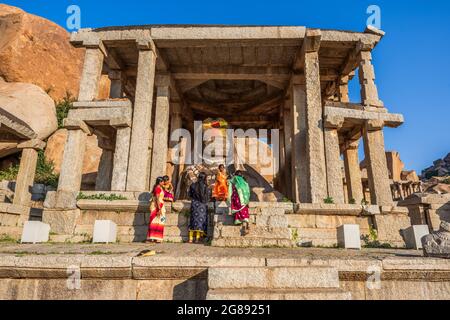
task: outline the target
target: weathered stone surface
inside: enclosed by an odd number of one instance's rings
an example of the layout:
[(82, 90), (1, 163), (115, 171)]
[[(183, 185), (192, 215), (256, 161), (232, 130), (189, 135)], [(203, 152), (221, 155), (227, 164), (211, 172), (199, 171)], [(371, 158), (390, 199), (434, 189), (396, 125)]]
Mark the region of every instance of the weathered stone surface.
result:
[(32, 193), (31, 193), (34, 181), (36, 166), (38, 158), (38, 154), (36, 150), (31, 148), (26, 148), (28, 149), (23, 149), (20, 164), (19, 171), (16, 183), (13, 203), (18, 205), (29, 206), (31, 202)]
[[(85, 154), (83, 158), (82, 179), (82, 183), (91, 185), (95, 184), (97, 171), (102, 153), (102, 149), (98, 147), (98, 141), (96, 135), (87, 136)], [(60, 173), (64, 150), (67, 138), (67, 129), (59, 129), (48, 140), (46, 149), (45, 150), (45, 157), (54, 164), (55, 173)]]
[(47, 209), (43, 211), (42, 222), (49, 224), (51, 228), (51, 232), (53, 233), (65, 235), (71, 235), (74, 233), (76, 224), (81, 214), (80, 209), (70, 210), (57, 210)]
[(216, 300), (220, 301), (235, 300), (292, 300), (296, 301), (311, 300), (349, 300), (353, 297), (351, 293), (339, 289), (323, 290), (314, 289), (290, 290), (270, 290), (254, 289), (244, 290), (241, 289), (237, 290), (209, 290), (207, 296), (206, 300)]
[(54, 103), (50, 97), (40, 88), (36, 85), (24, 83), (14, 83), (0, 82), (0, 108), (11, 114), (25, 123), (37, 134), (36, 138), (43, 140), (50, 136), (57, 128), (57, 123), (55, 107)]
[(367, 170), (371, 195), (372, 204), (376, 204), (381, 206), (386, 205), (392, 205), (393, 203), (389, 180), (389, 175), (385, 153), (384, 138), (382, 128), (372, 128), (369, 120), (364, 127), (364, 148), (368, 166)]
[(251, 268), (238, 267), (234, 268), (209, 268), (208, 283), (210, 289), (237, 289), (254, 288), (277, 289), (308, 288), (339, 288), (339, 279), (337, 269), (329, 267), (279, 267)]
[(450, 222), (442, 221), (439, 231), (433, 233), (429, 235), (422, 238), (422, 244), (424, 251), (424, 256), (435, 257), (450, 259)]
[[(0, 38), (0, 74), (7, 82), (19, 82), (34, 83), (44, 90), (48, 90), (51, 97), (58, 101), (64, 98), (68, 92), (74, 96), (78, 95), (78, 88), (82, 65), (83, 50), (72, 47), (69, 42), (69, 33), (54, 23), (42, 18), (27, 13), (17, 8), (2, 4), (0, 4), (0, 25), (2, 25), (2, 31)], [(32, 106), (37, 110), (36, 106)], [(33, 112), (30, 108), (29, 112)]]
[(151, 140), (152, 135), (151, 124), (152, 121), (151, 106), (153, 102), (153, 96), (155, 72), (156, 62), (155, 64), (156, 57), (154, 52), (150, 50), (139, 50), (138, 73), (136, 83), (136, 92), (133, 117), (133, 129), (131, 135), (129, 161), (127, 179), (127, 191), (143, 191), (149, 189), (149, 177)]
[(403, 231), (411, 226), (410, 218), (406, 215), (400, 214), (390, 214), (388, 215), (378, 215), (374, 216), (374, 220), (378, 235), (378, 240), (383, 243), (389, 243), (396, 247), (404, 247), (405, 245), (403, 235)]

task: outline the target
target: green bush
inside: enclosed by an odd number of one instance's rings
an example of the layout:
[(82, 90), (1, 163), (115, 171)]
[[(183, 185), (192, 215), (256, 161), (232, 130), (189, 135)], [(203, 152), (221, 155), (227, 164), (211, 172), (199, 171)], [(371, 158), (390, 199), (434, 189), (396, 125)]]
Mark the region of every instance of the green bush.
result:
[(450, 177), (448, 177), (442, 181), (443, 184), (447, 184), (450, 185)]
[(334, 199), (332, 197), (328, 197), (324, 199), (324, 203), (327, 204), (334, 204)]
[(35, 179), (35, 183), (43, 184), (57, 188), (58, 185), (59, 175), (54, 173), (54, 166), (53, 162), (46, 160), (44, 153), (42, 150), (38, 152), (38, 159), (37, 163)]
[(0, 181), (4, 180), (8, 180), (10, 181), (15, 180), (18, 174), (19, 169), (19, 165), (13, 165), (1, 171), (0, 172)]
[(69, 111), (73, 104), (75, 100), (70, 94), (71, 93), (66, 93), (66, 97), (61, 101), (56, 104), (56, 114), (58, 123), (58, 127), (59, 129), (63, 127), (63, 120), (68, 117), (67, 116)]
[[(51, 162), (45, 159), (44, 151), (38, 151), (38, 158), (36, 168), (35, 180), (34, 181), (35, 183), (44, 184), (56, 188), (58, 183), (59, 175), (54, 173), (54, 164)], [(17, 177), (19, 170), (20, 166), (21, 165), (17, 164), (1, 171), (0, 172), (0, 180), (8, 180), (12, 181), (17, 179)]]
[(103, 193), (91, 195), (87, 195), (81, 192), (80, 192), (77, 198), (77, 200), (101, 200), (110, 201), (125, 200), (129, 200), (125, 197), (120, 195), (113, 194), (109, 194), (109, 195)]

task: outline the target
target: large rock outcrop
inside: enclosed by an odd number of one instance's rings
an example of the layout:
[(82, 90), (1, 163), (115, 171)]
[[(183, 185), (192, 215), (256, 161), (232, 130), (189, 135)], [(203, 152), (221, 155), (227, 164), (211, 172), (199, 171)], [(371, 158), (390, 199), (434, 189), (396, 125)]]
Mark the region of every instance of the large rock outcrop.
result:
[[(8, 83), (0, 80), (0, 108), (4, 110), (13, 116), (19, 119), (31, 128), (37, 135), (38, 139), (44, 140), (50, 136), (57, 128), (57, 123), (56, 112), (54, 102), (41, 88), (32, 84), (22, 83)], [(2, 152), (0, 149), (0, 157)]]
[(439, 159), (433, 162), (433, 166), (427, 168), (422, 171), (422, 178), (425, 179), (429, 179), (435, 177), (443, 177), (450, 176), (450, 152), (447, 156), (442, 159)]
[[(83, 164), (83, 171), (82, 182), (84, 187), (89, 188), (95, 185), (98, 168), (102, 151), (102, 149), (98, 147), (98, 141), (96, 135), (88, 136), (86, 144), (86, 149)], [(67, 129), (60, 129), (53, 134), (48, 140), (45, 155), (46, 159), (54, 163), (55, 173), (60, 173), (64, 150), (65, 143), (67, 138)]]
[(74, 48), (69, 41), (69, 34), (65, 29), (50, 21), (40, 17), (29, 14), (18, 8), (0, 4), (0, 75), (6, 82), (23, 82), (36, 84), (49, 94), (54, 100), (58, 101), (65, 97), (67, 92), (74, 96), (78, 95), (80, 77), (82, 69), (84, 54), (84, 50)]

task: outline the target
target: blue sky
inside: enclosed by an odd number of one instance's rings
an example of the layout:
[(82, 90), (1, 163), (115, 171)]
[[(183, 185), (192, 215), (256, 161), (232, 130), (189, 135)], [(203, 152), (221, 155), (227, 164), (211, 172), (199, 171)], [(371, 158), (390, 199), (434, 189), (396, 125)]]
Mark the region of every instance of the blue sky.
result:
[[(286, 1), (280, 0), (238, 1), (234, 0), (220, 1), (208, 0), (193, 1), (154, 0), (148, 1), (128, 0), (124, 1), (102, 0), (90, 1), (7, 0), (2, 2), (17, 6), (31, 13), (45, 17), (65, 27), (67, 17), (66, 10), (69, 5), (75, 4), (81, 7), (82, 27), (96, 27), (118, 25), (161, 24), (234, 24), (299, 25), (318, 28), (363, 31), (368, 17), (366, 10), (369, 5), (375, 4), (381, 8), (381, 28), (386, 32), (386, 36), (375, 50), (373, 55), (379, 93), (390, 112), (404, 114), (406, 121), (399, 129), (385, 129), (386, 150), (398, 150), (408, 169), (420, 170), (432, 164), (433, 160), (444, 157), (450, 150), (450, 1), (424, 1), (414, 0), (376, 1), (355, 0), (325, 1)], [(352, 101), (359, 101), (359, 91), (358, 86), (355, 80), (350, 87)]]

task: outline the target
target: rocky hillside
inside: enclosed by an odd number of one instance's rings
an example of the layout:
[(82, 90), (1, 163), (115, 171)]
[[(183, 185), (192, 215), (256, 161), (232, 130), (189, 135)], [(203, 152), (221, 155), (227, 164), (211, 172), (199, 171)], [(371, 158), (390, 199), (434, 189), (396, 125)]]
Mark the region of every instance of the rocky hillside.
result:
[(426, 180), (430, 179), (434, 177), (445, 177), (450, 176), (450, 152), (445, 158), (434, 161), (432, 166), (423, 170), (422, 173), (422, 179)]
[(445, 158), (434, 161), (432, 166), (422, 171), (422, 179), (425, 192), (429, 193), (440, 194), (450, 194), (450, 152)]

